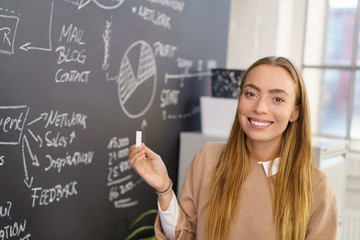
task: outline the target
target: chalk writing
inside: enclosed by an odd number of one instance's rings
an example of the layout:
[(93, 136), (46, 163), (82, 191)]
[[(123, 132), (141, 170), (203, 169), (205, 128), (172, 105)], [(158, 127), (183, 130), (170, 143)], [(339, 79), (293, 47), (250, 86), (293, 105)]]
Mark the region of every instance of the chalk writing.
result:
[[(84, 65), (86, 61), (87, 55), (85, 54), (86, 50), (84, 47), (85, 43), (83, 39), (84, 34), (84, 30), (72, 24), (67, 25), (63, 25), (60, 34), (58, 42), (69, 45), (71, 44), (76, 46), (67, 46), (61, 45), (56, 48), (56, 52), (58, 53), (57, 65), (63, 65), (66, 63), (71, 63)], [(67, 70), (63, 68), (59, 68), (55, 74), (55, 83), (87, 83), (89, 80), (89, 76), (91, 72), (90, 70), (79, 71), (75, 69)], [(81, 46), (81, 49), (77, 49), (78, 46)]]
[(41, 116), (27, 124), (29, 126), (36, 122), (40, 120), (42, 120), (46, 121), (45, 128), (48, 128), (49, 126), (53, 126), (61, 128), (66, 127), (82, 126), (84, 130), (85, 128), (86, 130), (86, 123), (87, 115), (80, 113), (60, 113), (57, 111), (52, 110), (50, 113), (44, 112), (46, 113), (42, 113), (39, 115)]
[(112, 137), (114, 138), (111, 138), (108, 145), (107, 144), (107, 149), (117, 148), (119, 149), (125, 147), (129, 145), (129, 139), (128, 137), (124, 138)]
[[(112, 187), (111, 192), (111, 193), (113, 196), (117, 196), (117, 198), (128, 191), (129, 191), (138, 185), (144, 180), (142, 179), (140, 179), (135, 182), (133, 182), (123, 185), (119, 185), (122, 187)], [(135, 206), (140, 202), (136, 200), (132, 200), (129, 196), (129, 198), (125, 198), (114, 201), (114, 207), (117, 208), (126, 208), (130, 207)]]
[(55, 82), (58, 83), (69, 83), (73, 82), (82, 83), (87, 83), (89, 77), (90, 71), (85, 71), (79, 72), (76, 70), (71, 70), (65, 73), (63, 68), (59, 68), (61, 69), (58, 69), (55, 75)]
[(48, 131), (45, 135), (46, 146), (49, 147), (65, 147), (69, 144), (71, 144), (73, 140), (76, 136), (74, 131), (69, 135), (71, 136), (60, 136), (60, 132), (57, 132), (54, 136), (52, 131)]
[(0, 215), (1, 223), (2, 223), (0, 227), (0, 240), (13, 238), (16, 237), (21, 237), (18, 239), (27, 239), (31, 236), (29, 233), (24, 236), (23, 235), (26, 230), (26, 225), (27, 221), (26, 220), (20, 221), (15, 221), (8, 223), (4, 223), (7, 221), (5, 220), (10, 220), (12, 219), (11, 215), (11, 211), (13, 204), (11, 201), (7, 201), (6, 204), (0, 205)]
[(192, 66), (194, 61), (192, 60), (185, 59), (181, 58), (177, 58), (177, 64), (179, 68), (191, 68)]
[(109, 168), (108, 181), (112, 183), (116, 180), (113, 180), (121, 176), (121, 172), (122, 173), (126, 171), (131, 170), (131, 165), (130, 165), (128, 160), (124, 161), (120, 161), (117, 165), (111, 166)]
[[(101, 68), (104, 72), (105, 71), (109, 69), (109, 62), (108, 64), (110, 46), (111, 38), (110, 33), (111, 35), (111, 31), (112, 21), (106, 21), (106, 24), (105, 29), (102, 35), (102, 37), (104, 44), (104, 58), (103, 63)], [(111, 18), (112, 20), (112, 15)]]
[(20, 240), (29, 240), (31, 236), (32, 235), (28, 233), (26, 236), (20, 238)]
[(4, 156), (0, 156), (0, 166), (3, 166), (5, 162), (4, 160)]
[(174, 114), (170, 114), (165, 110), (163, 110), (162, 115), (163, 116), (163, 120), (176, 120), (189, 118), (200, 113), (200, 106), (192, 106), (190, 111), (189, 112)]
[(20, 143), (24, 125), (28, 114), (29, 108), (25, 105), (21, 105), (17, 106), (0, 106), (0, 144), (7, 145), (16, 145)]
[[(166, 29), (171, 29), (171, 23), (170, 25), (171, 17), (165, 14), (158, 11), (156, 11), (145, 6), (140, 6), (138, 9), (138, 16), (142, 17), (145, 20), (154, 24), (155, 25), (160, 26)], [(136, 8), (133, 8), (132, 12), (136, 12)]]
[(3, 133), (7, 133), (11, 130), (13, 129), (15, 130), (19, 130), (21, 131), (22, 129), (21, 124), (22, 126), (22, 121), (23, 113), (21, 112), (19, 116), (16, 118), (7, 117), (4, 119), (5, 118), (0, 118), (0, 126)]
[(157, 41), (153, 44), (154, 46), (155, 51), (155, 56), (167, 57), (171, 58), (174, 57), (175, 53), (175, 51), (178, 49), (176, 48), (178, 47), (167, 44), (162, 44), (161, 42)]
[(132, 170), (132, 168), (129, 162), (128, 156), (129, 146), (130, 142), (128, 137), (121, 138), (117, 137), (112, 137), (107, 145), (107, 149), (109, 150), (107, 185), (110, 189), (109, 190), (109, 201), (114, 203), (114, 208), (125, 207), (129, 207), (137, 205), (138, 201), (127, 198), (125, 205), (119, 204), (125, 200), (120, 198), (127, 193), (133, 190), (137, 185), (136, 181), (132, 180), (133, 174), (128, 172)]
[(180, 90), (163, 89), (161, 92), (160, 98), (161, 102), (160, 107), (164, 108), (165, 107), (171, 105), (177, 105), (178, 103), (179, 96), (180, 92)]
[(59, 52), (59, 57), (57, 61), (57, 64), (61, 64), (65, 62), (65, 63), (72, 62), (76, 62), (82, 64), (84, 64), (86, 59), (86, 55), (84, 54), (85, 50), (85, 49), (80, 50), (80, 51), (76, 49), (72, 50), (69, 48), (64, 47), (66, 46), (59, 46), (56, 50), (56, 52)]
[(120, 194), (122, 195), (128, 192), (129, 191), (131, 191), (136, 185), (131, 181), (130, 181), (125, 184), (119, 185)]
[(72, 42), (76, 43), (80, 45), (84, 45), (85, 44), (82, 40), (82, 39), (84, 32), (85, 31), (79, 28), (78, 28), (72, 24), (71, 24), (67, 27), (67, 29), (65, 25), (62, 26), (62, 29), (60, 35), (59, 41), (60, 43), (63, 39), (64, 38), (66, 43), (70, 43)]
[(44, 189), (40, 187), (36, 187), (31, 189), (32, 193), (31, 197), (32, 199), (32, 207), (34, 207), (37, 205), (41, 206), (50, 204), (55, 202), (56, 201), (57, 202), (63, 199), (66, 199), (71, 196), (79, 194), (78, 193), (76, 189), (77, 181), (73, 181), (69, 183), (68, 183), (63, 186), (60, 184), (48, 189)]
[(65, 157), (59, 157), (55, 159), (50, 155), (48, 153), (45, 157), (49, 160), (49, 166), (45, 168), (45, 172), (52, 168), (57, 169), (58, 173), (60, 173), (63, 167), (68, 166), (78, 166), (76, 165), (82, 164), (86, 165), (91, 164), (93, 159), (94, 154), (93, 150), (88, 152), (75, 152), (71, 155), (67, 153)]
[(12, 202), (8, 201), (7, 200), (6, 206), (4, 206), (0, 205), (0, 218), (7, 217), (11, 219), (10, 214), (11, 208), (12, 206)]
[[(9, 225), (3, 226), (0, 229), (0, 239), (2, 240), (9, 239), (14, 237), (18, 237), (23, 233), (25, 232), (26, 228), (26, 220), (23, 220), (23, 222), (14, 222), (14, 223)], [(24, 239), (23, 237), (22, 239)]]
[(14, 54), (14, 43), (16, 35), (17, 28), (19, 20), (19, 16), (12, 16), (0, 14), (0, 53), (7, 54), (7, 55)]
[(148, 2), (153, 3), (159, 4), (165, 7), (172, 8), (170, 9), (176, 10), (180, 12), (182, 12), (184, 8), (185, 4), (186, 3), (182, 1), (172, 0), (147, 0)]
[(112, 165), (112, 161), (114, 160), (118, 160), (118, 159), (126, 157), (128, 153), (128, 149), (126, 147), (125, 149), (121, 149), (117, 151), (113, 151), (109, 152), (109, 165)]

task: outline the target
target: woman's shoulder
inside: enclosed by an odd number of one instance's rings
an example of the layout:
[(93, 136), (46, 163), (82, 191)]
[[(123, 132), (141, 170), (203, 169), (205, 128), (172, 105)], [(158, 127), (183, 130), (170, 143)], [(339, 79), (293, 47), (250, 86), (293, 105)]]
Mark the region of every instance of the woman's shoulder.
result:
[(320, 169), (316, 167), (313, 168), (312, 177), (312, 190), (315, 197), (318, 196), (323, 196), (321, 197), (332, 195), (334, 195), (334, 191), (332, 183), (330, 178), (325, 172)]
[(207, 157), (211, 157), (219, 158), (225, 147), (225, 143), (215, 142), (207, 142), (209, 143), (205, 143), (198, 151), (197, 154), (200, 155), (204, 155)]
[(333, 187), (331, 181), (330, 177), (324, 172), (318, 168), (314, 168), (312, 176), (312, 203), (307, 233), (307, 236), (312, 239), (335, 239), (338, 222), (338, 207), (335, 192)]
[(200, 150), (201, 150), (213, 153), (220, 152), (222, 152), (224, 148), (226, 143), (224, 142), (208, 142), (206, 143), (202, 146)]
[(203, 165), (206, 163), (207, 166), (212, 166), (217, 163), (225, 147), (225, 143), (212, 142), (208, 142), (203, 145), (197, 152), (194, 158), (194, 164), (197, 165)]

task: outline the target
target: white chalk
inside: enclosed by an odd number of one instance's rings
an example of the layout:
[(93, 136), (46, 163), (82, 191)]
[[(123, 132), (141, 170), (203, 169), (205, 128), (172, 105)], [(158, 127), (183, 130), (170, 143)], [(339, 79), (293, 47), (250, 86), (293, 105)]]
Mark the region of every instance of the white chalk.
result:
[(142, 132), (140, 131), (136, 131), (136, 147), (139, 147), (141, 145), (142, 139)]

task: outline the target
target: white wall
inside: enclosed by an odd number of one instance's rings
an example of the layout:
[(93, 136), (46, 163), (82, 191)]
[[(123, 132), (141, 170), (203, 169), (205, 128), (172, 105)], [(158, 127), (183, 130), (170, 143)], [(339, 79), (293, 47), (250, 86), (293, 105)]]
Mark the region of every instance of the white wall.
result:
[(227, 62), (227, 68), (246, 69), (252, 63), (258, 59), (269, 55), (284, 56), (289, 58), (295, 62), (299, 67), (301, 66), (305, 19), (306, 0), (269, 0), (265, 1), (261, 0), (232, 0), (230, 14), (228, 47)]

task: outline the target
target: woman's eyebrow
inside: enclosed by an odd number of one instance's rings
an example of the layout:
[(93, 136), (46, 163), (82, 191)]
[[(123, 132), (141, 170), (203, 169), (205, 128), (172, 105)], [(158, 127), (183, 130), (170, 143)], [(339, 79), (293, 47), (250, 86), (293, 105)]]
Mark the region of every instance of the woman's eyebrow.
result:
[(285, 90), (281, 89), (272, 89), (268, 91), (271, 93), (283, 93), (287, 95), (289, 95)]
[[(277, 89), (271, 89), (267, 92), (274, 93), (283, 93), (287, 95), (289, 95), (285, 90), (276, 88)], [(261, 92), (261, 89), (253, 84), (248, 84), (244, 86), (244, 88), (249, 87), (256, 90), (256, 91)]]
[(252, 84), (248, 84), (244, 86), (244, 88), (249, 87), (254, 89), (260, 92), (260, 88), (259, 88), (256, 86)]

